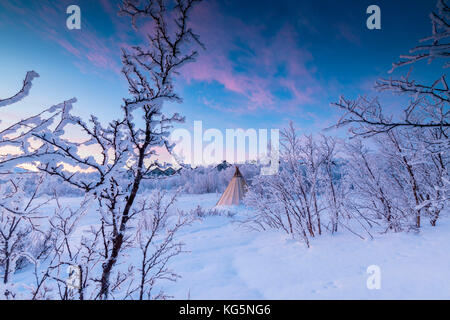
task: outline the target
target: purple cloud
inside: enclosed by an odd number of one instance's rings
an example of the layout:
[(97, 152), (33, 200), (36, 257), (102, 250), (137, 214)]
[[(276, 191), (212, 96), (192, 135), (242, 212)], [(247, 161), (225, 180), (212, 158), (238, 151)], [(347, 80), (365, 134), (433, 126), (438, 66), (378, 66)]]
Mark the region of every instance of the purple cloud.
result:
[[(315, 69), (309, 65), (313, 59), (311, 53), (299, 46), (297, 41), (298, 37), (295, 30), (289, 26), (284, 27), (271, 37), (264, 34), (264, 26), (252, 26), (235, 17), (223, 16), (220, 12), (218, 4), (214, 2), (207, 2), (197, 8), (193, 17), (193, 28), (199, 34), (207, 49), (202, 51), (197, 63), (185, 66), (183, 74), (188, 81), (197, 81), (216, 82), (223, 85), (225, 89), (242, 97), (242, 103), (238, 106), (231, 107), (232, 111), (243, 113), (262, 109), (269, 110), (292, 109), (315, 100), (314, 96), (322, 89), (314, 77)], [(283, 100), (274, 92), (287, 89), (291, 97)], [(239, 61), (235, 61), (229, 56), (233, 53), (240, 53)], [(280, 69), (285, 70), (280, 75)], [(239, 40), (243, 43), (238, 46)]]
[[(182, 75), (189, 83), (193, 81), (220, 83), (224, 88), (224, 93), (231, 93), (235, 102), (232, 106), (221, 105), (220, 107), (240, 113), (253, 112), (257, 110), (295, 110), (305, 105), (315, 102), (322, 89), (316, 77), (312, 54), (299, 44), (299, 36), (295, 28), (287, 24), (269, 37), (265, 25), (252, 25), (234, 16), (222, 14), (219, 2), (205, 1), (195, 9), (191, 22), (193, 30), (198, 33), (206, 46), (206, 50), (201, 52), (197, 62), (183, 68)], [(75, 58), (74, 65), (84, 73), (91, 72), (98, 73), (111, 70), (116, 73), (120, 73), (120, 48), (136, 42), (128, 18), (117, 16), (118, 7), (110, 1), (100, 0), (99, 7), (111, 25), (111, 36), (102, 36), (86, 18), (82, 19), (82, 29), (69, 31), (65, 26), (65, 10), (70, 3), (64, 0), (53, 5), (41, 2), (34, 6), (24, 9), (7, 2), (8, 9), (29, 17), (25, 24), (44, 38), (48, 39), (60, 46), (64, 51)], [(150, 22), (143, 26), (140, 39), (144, 39), (145, 30), (152, 27)], [(23, 12), (25, 10), (34, 12)]]
[[(35, 32), (44, 39), (47, 39), (57, 44), (67, 53), (76, 58), (74, 64), (79, 67), (82, 71), (93, 70), (92, 66), (105, 70), (111, 70), (116, 73), (120, 73), (120, 52), (121, 42), (117, 41), (123, 38), (116, 35), (109, 38), (103, 37), (96, 32), (96, 28), (90, 24), (88, 20), (83, 18), (83, 6), (81, 6), (82, 12), (82, 30), (68, 30), (65, 25), (66, 16), (66, 8), (72, 3), (68, 1), (61, 1), (55, 4), (41, 2), (37, 2), (31, 6), (19, 6), (8, 1), (3, 4), (7, 11), (28, 18), (22, 22), (27, 27)], [(112, 14), (112, 5), (106, 1), (102, 1), (102, 7), (108, 14)], [(116, 17), (112, 16), (112, 21), (117, 21)]]

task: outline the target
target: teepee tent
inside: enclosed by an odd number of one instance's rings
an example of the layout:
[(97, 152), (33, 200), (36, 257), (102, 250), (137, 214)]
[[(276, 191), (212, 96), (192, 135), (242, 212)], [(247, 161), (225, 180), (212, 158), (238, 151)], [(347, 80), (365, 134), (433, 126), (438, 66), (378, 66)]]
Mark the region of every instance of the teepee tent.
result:
[(221, 197), (216, 205), (217, 206), (223, 206), (238, 205), (243, 198), (245, 193), (246, 183), (238, 167), (236, 165), (236, 170), (234, 175), (232, 179)]

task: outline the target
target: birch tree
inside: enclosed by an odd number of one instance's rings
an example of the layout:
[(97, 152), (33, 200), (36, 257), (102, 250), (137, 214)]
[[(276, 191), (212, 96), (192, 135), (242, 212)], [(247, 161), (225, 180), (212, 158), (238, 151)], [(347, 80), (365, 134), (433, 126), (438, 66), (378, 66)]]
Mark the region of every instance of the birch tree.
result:
[[(47, 174), (59, 177), (62, 181), (93, 195), (98, 200), (101, 225), (99, 233), (104, 247), (101, 275), (96, 280), (99, 285), (96, 299), (108, 299), (112, 290), (111, 279), (120, 275), (114, 274), (114, 269), (130, 236), (129, 231), (129, 221), (140, 212), (134, 205), (143, 180), (153, 165), (147, 160), (155, 153), (155, 148), (168, 144), (166, 139), (172, 124), (185, 120), (178, 113), (168, 117), (162, 113), (163, 103), (167, 101), (182, 102), (174, 90), (173, 80), (181, 66), (194, 60), (198, 53), (195, 48), (201, 44), (197, 36), (192, 30), (188, 21), (189, 16), (197, 0), (180, 0), (173, 2), (162, 0), (136, 1), (126, 0), (122, 2), (120, 13), (130, 18), (134, 28), (139, 29), (142, 21), (151, 23), (152, 27), (147, 33), (147, 44), (122, 50), (123, 74), (129, 86), (130, 97), (124, 99), (121, 107), (123, 116), (105, 126), (101, 124), (97, 117), (92, 115), (88, 123), (77, 117), (67, 114), (65, 124), (73, 124), (89, 137), (84, 143), (77, 143), (63, 137), (64, 127), (52, 132), (39, 132), (32, 135), (43, 143), (37, 152), (50, 156), (40, 158), (38, 168)], [(63, 163), (91, 171), (96, 178), (85, 179), (76, 172), (69, 172), (64, 169)], [(94, 145), (100, 150), (97, 160), (94, 156), (82, 157), (79, 152), (80, 147)], [(134, 118), (141, 114), (143, 122), (141, 127)]]
[[(379, 144), (382, 150), (390, 159), (394, 159), (392, 152), (396, 152), (396, 167), (391, 165), (390, 169), (406, 170), (407, 177), (402, 182), (405, 187), (401, 196), (410, 198), (406, 195), (412, 195), (414, 209), (409, 210), (415, 215), (415, 228), (421, 228), (421, 213), (424, 209), (429, 216), (433, 216), (429, 223), (435, 225), (441, 209), (450, 199), (450, 193), (448, 151), (450, 147), (449, 131), (450, 127), (450, 92), (445, 74), (436, 75), (435, 81), (431, 83), (423, 83), (412, 78), (412, 68), (407, 74), (399, 78), (379, 79), (374, 87), (378, 90), (408, 97), (408, 101), (403, 109), (401, 116), (390, 114), (378, 99), (365, 96), (360, 97), (354, 100), (341, 97), (334, 105), (344, 112), (335, 127), (348, 127), (352, 136), (366, 138), (376, 137), (377, 140), (387, 141), (388, 145), (392, 147), (390, 151), (383, 147), (383, 143)], [(401, 60), (393, 64), (392, 72), (404, 66), (411, 66), (425, 60), (429, 63), (442, 63), (442, 68), (449, 68), (450, 10), (447, 0), (438, 0), (436, 11), (430, 14), (432, 29), (432, 35), (422, 39), (420, 45), (410, 50), (409, 54), (401, 56)]]

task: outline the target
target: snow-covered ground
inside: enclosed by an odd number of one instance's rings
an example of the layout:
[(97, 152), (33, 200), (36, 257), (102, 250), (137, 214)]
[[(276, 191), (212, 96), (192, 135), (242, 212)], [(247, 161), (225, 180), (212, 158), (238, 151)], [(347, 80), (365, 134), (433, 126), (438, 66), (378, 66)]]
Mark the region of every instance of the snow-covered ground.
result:
[[(312, 241), (312, 247), (308, 249), (304, 244), (291, 240), (288, 236), (280, 232), (253, 232), (226, 217), (208, 217), (184, 230), (182, 238), (191, 252), (178, 257), (171, 265), (183, 276), (177, 283), (166, 286), (167, 291), (177, 298), (187, 298), (189, 291), (191, 299), (450, 299), (450, 219), (444, 217), (437, 228), (424, 227), (420, 234), (406, 233), (375, 235), (375, 240), (362, 240), (350, 233), (344, 233), (331, 236), (327, 235)], [(378, 265), (381, 270), (381, 290), (368, 290), (366, 283), (368, 276), (366, 268), (371, 265)], [(197, 203), (207, 206), (213, 206), (218, 195), (203, 195), (201, 196), (185, 196), (180, 199), (180, 207)]]
[[(181, 231), (179, 237), (186, 245), (185, 249), (191, 252), (178, 255), (169, 265), (182, 277), (176, 282), (160, 283), (168, 294), (178, 299), (379, 299), (450, 299), (450, 218), (443, 217), (436, 228), (425, 226), (420, 233), (374, 234), (375, 240), (362, 240), (349, 232), (323, 236), (313, 240), (309, 249), (304, 244), (289, 238), (286, 234), (276, 231), (258, 232), (249, 230), (236, 221), (246, 213), (241, 210), (235, 217), (211, 216), (195, 222)], [(218, 193), (204, 195), (182, 195), (177, 204), (179, 209), (190, 210), (199, 205), (205, 208), (212, 208), (219, 198)], [(366, 285), (367, 277), (367, 266), (378, 265), (381, 271), (381, 290), (369, 290)], [(95, 217), (91, 217), (89, 213), (81, 223), (79, 233), (95, 221)], [(76, 206), (80, 199), (64, 199), (64, 204)], [(16, 275), (26, 280), (26, 274)]]

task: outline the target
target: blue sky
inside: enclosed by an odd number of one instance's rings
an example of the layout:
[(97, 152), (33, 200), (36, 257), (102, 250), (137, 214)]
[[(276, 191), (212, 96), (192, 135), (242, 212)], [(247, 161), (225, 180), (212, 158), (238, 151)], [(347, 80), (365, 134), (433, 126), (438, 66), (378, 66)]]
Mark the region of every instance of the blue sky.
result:
[[(182, 104), (166, 105), (167, 112), (179, 112), (186, 116), (185, 127), (192, 128), (194, 120), (202, 120), (204, 128), (281, 128), (292, 120), (307, 133), (316, 132), (333, 124), (338, 116), (337, 110), (329, 106), (342, 94), (349, 97), (371, 92), (371, 86), (378, 77), (387, 77), (392, 62), (432, 31), (428, 16), (435, 6), (435, 2), (428, 0), (405, 1), (360, 0), (272, 1), (240, 0), (210, 1), (206, 0), (197, 7), (192, 18), (192, 25), (206, 46), (197, 62), (184, 67), (176, 83), (177, 90), (184, 100)], [(30, 96), (18, 104), (0, 111), (2, 122), (11, 121), (73, 97), (78, 98), (74, 113), (85, 117), (94, 112), (103, 122), (119, 117), (122, 98), (127, 96), (126, 82), (120, 72), (120, 47), (143, 42), (143, 34), (134, 32), (127, 18), (116, 16), (118, 0), (58, 0), (1, 0), (0, 5), (0, 58), (0, 97), (7, 97), (18, 89), (27, 70), (34, 70), (40, 73)], [(79, 4), (82, 14), (82, 30), (68, 30), (66, 26), (66, 7), (72, 4)], [(375, 3), (381, 8), (382, 30), (368, 30), (366, 26), (366, 7)], [(433, 81), (439, 70), (436, 66), (426, 69), (419, 65), (414, 72), (427, 81)], [(386, 98), (387, 107), (392, 109), (401, 107), (393, 99)], [(398, 75), (409, 70), (401, 69), (393, 75)]]

